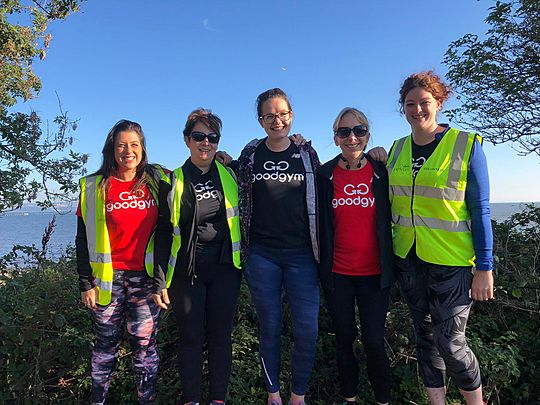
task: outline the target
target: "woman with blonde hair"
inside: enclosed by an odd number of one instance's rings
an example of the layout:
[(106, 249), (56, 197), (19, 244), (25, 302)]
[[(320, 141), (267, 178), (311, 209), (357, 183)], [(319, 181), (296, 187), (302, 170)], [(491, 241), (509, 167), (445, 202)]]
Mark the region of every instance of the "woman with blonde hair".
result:
[(386, 316), (389, 302), (389, 291), (394, 278), (390, 207), (388, 197), (388, 176), (384, 164), (374, 160), (365, 151), (371, 136), (369, 123), (365, 115), (356, 108), (346, 107), (340, 111), (333, 125), (334, 142), (341, 152), (331, 160), (320, 167), (317, 173), (318, 186), (321, 260), (319, 265), (321, 280), (335, 329), (337, 361), (342, 395), (346, 404), (358, 404), (359, 367), (354, 351), (354, 343), (358, 334), (355, 307), (357, 307), (361, 329), (361, 339), (366, 358), (368, 376), (378, 405), (390, 402), (391, 376), (389, 360), (386, 353), (384, 337)]

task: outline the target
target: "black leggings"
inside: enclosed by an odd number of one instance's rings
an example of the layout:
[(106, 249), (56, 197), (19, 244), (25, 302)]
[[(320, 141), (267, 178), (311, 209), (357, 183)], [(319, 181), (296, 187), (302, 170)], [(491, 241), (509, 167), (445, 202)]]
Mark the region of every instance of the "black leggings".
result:
[(470, 292), (473, 276), (470, 267), (444, 266), (423, 262), (412, 250), (405, 260), (396, 256), (397, 277), (402, 295), (409, 308), (415, 331), (419, 371), (427, 388), (444, 388), (446, 370), (460, 390), (468, 391), (476, 390), (481, 384), (479, 364), (474, 354), (468, 345), (465, 336), (466, 326), (472, 303)]
[(359, 372), (358, 362), (354, 353), (353, 347), (357, 334), (357, 325), (355, 313), (355, 301), (358, 308), (361, 330), (361, 339), (366, 356), (367, 374), (377, 401), (381, 403), (390, 402), (391, 376), (390, 367), (384, 344), (385, 322), (389, 300), (389, 288), (380, 289), (380, 275), (370, 276), (352, 276), (333, 274), (334, 280), (334, 290), (330, 294), (330, 305), (336, 336), (337, 361), (342, 393), (343, 397), (353, 397), (358, 394)]
[(179, 331), (179, 341), (178, 350), (180, 379), (182, 386), (182, 402), (201, 402), (203, 346), (206, 340), (208, 351), (209, 383), (209, 400), (225, 400), (231, 371), (232, 359), (232, 328), (241, 281), (242, 272), (231, 265), (214, 265), (201, 265), (196, 268), (197, 276), (192, 283), (191, 277), (175, 274), (169, 292)]

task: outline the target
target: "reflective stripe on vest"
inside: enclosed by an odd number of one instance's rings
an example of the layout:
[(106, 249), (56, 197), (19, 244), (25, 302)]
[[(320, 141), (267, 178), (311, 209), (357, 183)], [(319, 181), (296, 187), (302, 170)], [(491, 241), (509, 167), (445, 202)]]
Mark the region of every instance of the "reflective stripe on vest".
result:
[[(165, 183), (170, 184), (170, 178), (161, 166), (154, 164), (153, 167), (155, 169), (153, 173), (154, 174), (153, 183), (155, 187), (147, 187), (152, 195), (158, 206), (159, 206), (159, 200), (158, 195), (159, 185), (160, 181), (164, 181)], [(145, 254), (145, 268), (149, 276), (153, 278), (154, 272), (154, 251), (155, 233), (155, 229), (151, 235), (146, 247)]]
[(98, 304), (103, 305), (107, 305), (111, 302), (112, 291), (113, 269), (109, 237), (106, 226), (105, 213), (105, 200), (100, 196), (101, 190), (98, 188), (103, 176), (99, 175), (97, 176), (89, 176), (80, 180), (81, 192), (80, 201), (82, 218), (85, 224), (87, 237), (87, 242), (90, 265), (92, 269), (92, 273), (98, 292)]
[[(232, 247), (232, 258), (234, 266), (239, 269), (241, 268), (240, 255), (240, 222), (238, 202), (238, 188), (236, 180), (233, 174), (221, 164), (215, 161), (223, 189), (227, 221), (229, 229)], [(166, 287), (170, 287), (182, 241), (181, 240), (180, 220), (181, 202), (184, 186), (184, 177), (182, 167), (173, 170), (173, 178), (171, 183), (172, 187), (168, 197), (168, 201), (170, 212), (170, 218), (173, 229), (173, 236), (166, 277)]]
[(241, 268), (240, 253), (241, 244), (240, 227), (240, 220), (238, 202), (238, 186), (236, 180), (233, 176), (233, 172), (218, 162), (216, 162), (224, 193), (225, 204), (227, 221), (230, 233), (232, 248), (232, 257), (234, 266), (239, 269)]
[[(81, 213), (86, 229), (88, 251), (90, 264), (94, 281), (98, 290), (98, 297), (97, 301), (99, 305), (108, 305), (111, 301), (112, 295), (113, 267), (110, 244), (109, 234), (107, 228), (105, 210), (105, 199), (100, 188), (100, 184), (102, 180), (103, 176), (99, 175), (93, 175), (82, 178), (79, 182), (81, 188), (80, 201)], [(145, 252), (145, 269), (150, 276), (153, 276), (154, 266), (154, 254), (153, 250), (154, 244), (154, 233), (152, 233)], [(155, 165), (155, 177), (151, 180), (158, 184), (161, 179), (169, 182), (164, 170), (159, 166)], [(157, 204), (158, 200), (152, 187), (148, 187)]]
[(474, 264), (474, 252), (470, 227), (470, 216), (465, 200), (469, 160), (476, 135), (449, 129), (417, 174), (414, 181), (412, 175), (412, 137), (408, 136), (395, 142), (387, 165), (389, 174), (394, 252), (397, 256), (405, 258), (415, 242), (417, 256), (426, 262), (451, 266), (469, 266)]

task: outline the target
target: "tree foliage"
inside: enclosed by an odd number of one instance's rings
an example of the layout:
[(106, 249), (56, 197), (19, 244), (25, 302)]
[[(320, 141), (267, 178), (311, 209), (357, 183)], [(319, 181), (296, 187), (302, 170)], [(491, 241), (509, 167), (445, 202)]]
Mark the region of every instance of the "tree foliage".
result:
[[(44, 60), (52, 35), (46, 31), (49, 22), (66, 18), (68, 14), (78, 10), (79, 0), (46, 0), (40, 1), (0, 0), (0, 106), (13, 106), (19, 98), (26, 100), (32, 97), (41, 87), (40, 79), (34, 74), (32, 66), (36, 56)], [(28, 25), (19, 25), (18, 20), (28, 21)]]
[(70, 151), (66, 155), (66, 149), (74, 142), (70, 132), (76, 129), (76, 122), (69, 119), (66, 113), (60, 108), (60, 113), (51, 123), (45, 122), (34, 111), (29, 114), (15, 111), (17, 102), (25, 101), (37, 95), (41, 88), (41, 82), (33, 70), (33, 63), (38, 59), (44, 59), (52, 36), (47, 30), (48, 24), (55, 20), (61, 20), (77, 10), (81, 0), (46, 0), (40, 1), (0, 0), (0, 213), (20, 207), (24, 201), (37, 200), (43, 208), (52, 206), (55, 201), (66, 199), (77, 189), (74, 177), (84, 173), (83, 167), (87, 156)]
[(461, 106), (448, 112), (451, 119), (481, 133), (486, 139), (495, 144), (510, 142), (515, 143), (520, 154), (525, 155), (532, 153), (540, 155), (540, 2), (536, 0), (499, 1), (492, 7), (486, 21), (490, 26), (483, 40), (477, 35), (469, 34), (451, 43), (445, 55), (444, 62), (449, 68), (447, 76), (457, 92)]

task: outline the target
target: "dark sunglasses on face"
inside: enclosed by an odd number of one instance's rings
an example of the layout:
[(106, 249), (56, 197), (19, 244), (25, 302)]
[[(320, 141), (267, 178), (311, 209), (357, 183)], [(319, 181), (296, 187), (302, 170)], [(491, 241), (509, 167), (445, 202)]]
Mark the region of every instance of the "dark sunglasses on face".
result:
[(209, 140), (207, 141), (212, 144), (216, 144), (218, 143), (220, 139), (220, 135), (216, 133), (212, 133), (206, 134), (202, 132), (199, 132), (195, 131), (190, 134), (190, 136), (194, 141), (198, 142), (202, 142), (205, 138)]
[(365, 125), (357, 125), (352, 128), (346, 127), (340, 127), (336, 130), (335, 135), (339, 138), (344, 139), (350, 136), (351, 132), (357, 137), (363, 137), (367, 135), (369, 131)]

